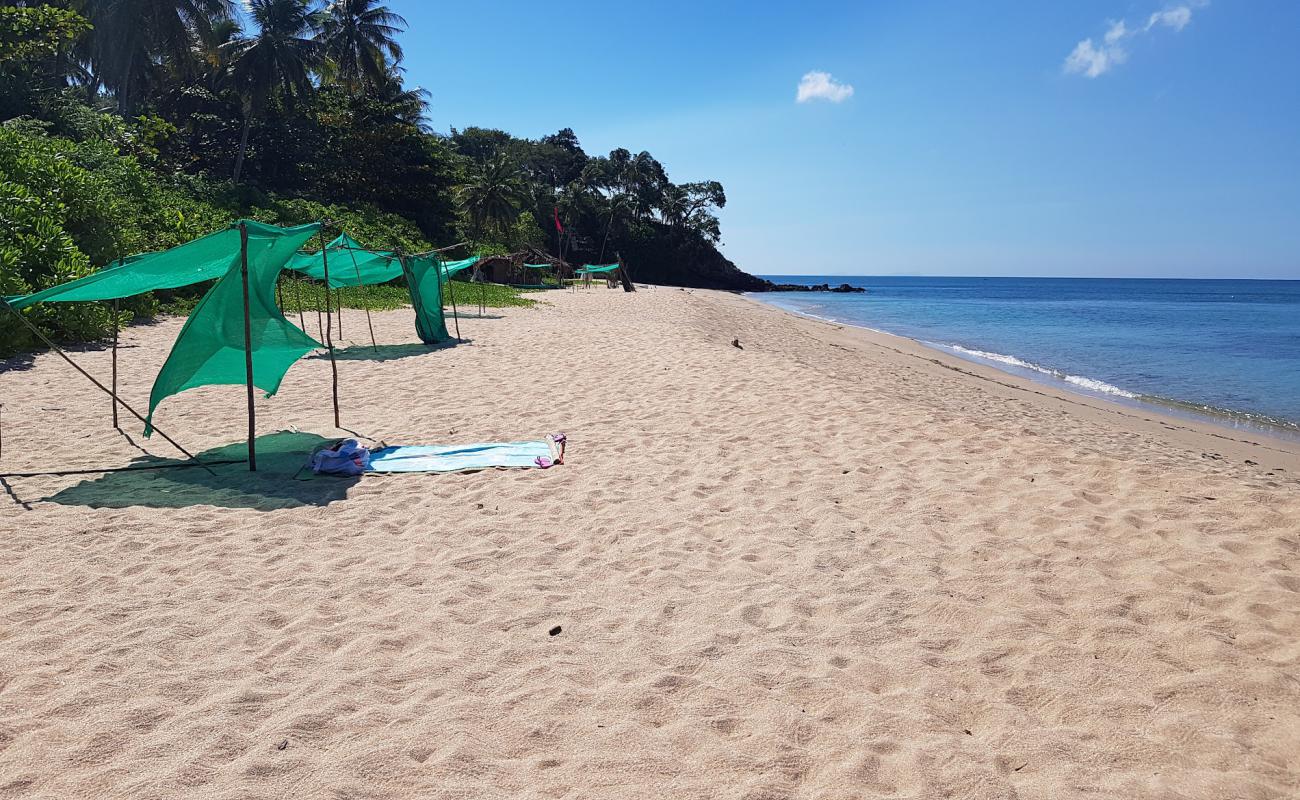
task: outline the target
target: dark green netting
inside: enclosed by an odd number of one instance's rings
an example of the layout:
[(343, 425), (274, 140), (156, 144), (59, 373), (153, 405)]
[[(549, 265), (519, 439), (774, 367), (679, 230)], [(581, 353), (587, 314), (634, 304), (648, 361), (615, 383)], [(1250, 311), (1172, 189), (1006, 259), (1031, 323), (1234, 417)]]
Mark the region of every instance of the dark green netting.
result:
[(577, 270), (577, 274), (586, 274), (607, 273), (618, 269), (619, 264), (612, 264), (608, 265), (585, 265)]
[(326, 258), (329, 266), (330, 288), (386, 283), (402, 275), (402, 268), (394, 254), (388, 251), (375, 251), (367, 250), (345, 233), (328, 244), (324, 256), (319, 251), (314, 253), (295, 253), (287, 267), (317, 280), (324, 281)]
[[(244, 309), (238, 222), (233, 227), (234, 238), (223, 237), (227, 270), (191, 313), (151, 389), (148, 422), (162, 399), (196, 386), (246, 383)], [(254, 385), (271, 395), (275, 393), (289, 367), (305, 353), (322, 346), (286, 319), (275, 303), (275, 289), (279, 274), (294, 253), (320, 229), (319, 222), (285, 229), (244, 220), (248, 233), (248, 286)], [(181, 251), (191, 245), (184, 245), (159, 255)], [(151, 432), (151, 424), (146, 424), (146, 435)]]
[(422, 342), (432, 344), (449, 341), (451, 337), (446, 329), (441, 288), (443, 281), (438, 275), (443, 272), (441, 262), (431, 256), (404, 258), (408, 287), (415, 311), (417, 332)]
[[(240, 237), (237, 225), (165, 251), (135, 255), (123, 260), (121, 264), (105, 268), (85, 277), (12, 300), (11, 305), (18, 310), (40, 302), (64, 302), (106, 300), (127, 297), (155, 290), (177, 288), (220, 277), (239, 259)], [(268, 231), (278, 232), (283, 229), (248, 221), (250, 241)], [(317, 226), (302, 226), (311, 234)]]
[(537, 269), (541, 270), (552, 269), (553, 265), (548, 263), (536, 264), (530, 264), (526, 263), (522, 265), (526, 268)]

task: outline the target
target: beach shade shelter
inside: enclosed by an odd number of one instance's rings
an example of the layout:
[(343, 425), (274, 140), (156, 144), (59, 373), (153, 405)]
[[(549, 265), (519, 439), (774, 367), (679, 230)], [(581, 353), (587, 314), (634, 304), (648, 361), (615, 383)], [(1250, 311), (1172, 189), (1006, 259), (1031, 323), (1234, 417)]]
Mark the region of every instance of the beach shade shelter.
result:
[(545, 275), (555, 269), (553, 264), (548, 263), (525, 263), (521, 266), (526, 270), (531, 270), (539, 276), (535, 284), (527, 284), (525, 288), (540, 288), (544, 286), (543, 280)]
[(614, 273), (620, 269), (620, 265), (617, 263), (606, 265), (593, 265), (587, 264), (576, 270), (575, 274), (582, 277), (585, 284), (589, 286), (593, 275), (603, 275), (606, 279), (611, 281), (615, 279)]
[[(285, 318), (275, 301), (275, 289), (280, 272), (301, 246), (322, 229), (320, 223), (283, 228), (241, 219), (227, 228), (166, 251), (133, 256), (83, 278), (22, 297), (7, 300), (15, 312), (36, 303), (112, 300), (159, 289), (176, 288), (216, 278), (216, 282), (191, 312), (154, 383), (147, 416), (142, 417), (127, 405), (121, 404), (145, 422), (146, 436), (153, 432), (152, 417), (163, 399), (193, 387), (221, 384), (246, 384), (249, 427), (249, 467), (256, 470), (253, 387), (261, 388), (268, 397), (276, 393), (288, 368), (304, 354), (323, 346)], [(335, 416), (338, 423), (337, 392), (335, 387)]]
[[(440, 262), (435, 255), (405, 256), (392, 251), (368, 250), (344, 233), (316, 253), (298, 252), (291, 259), (288, 268), (325, 283), (328, 288), (381, 284), (405, 276), (412, 303), (416, 313), (416, 329), (421, 341), (427, 344), (443, 343), (452, 339), (446, 329), (441, 285), (452, 275), (473, 265), (478, 258), (455, 262)], [(367, 319), (374, 345), (373, 326), (367, 309)], [(428, 275), (437, 275), (441, 270), (442, 280), (429, 280)], [(326, 280), (326, 269), (331, 263), (333, 267)], [(440, 270), (431, 270), (434, 264), (440, 265)]]

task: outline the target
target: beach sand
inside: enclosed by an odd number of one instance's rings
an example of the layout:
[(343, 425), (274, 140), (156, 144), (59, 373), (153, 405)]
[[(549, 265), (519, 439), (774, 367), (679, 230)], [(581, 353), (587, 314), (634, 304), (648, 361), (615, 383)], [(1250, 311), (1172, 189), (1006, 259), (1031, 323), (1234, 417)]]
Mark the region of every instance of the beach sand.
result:
[[(554, 470), (293, 480), (315, 437), (333, 437), (327, 360), (311, 357), (291, 369), (278, 396), (257, 400), (264, 470), (252, 476), (240, 466), (124, 474), (4, 479), (0, 501), (0, 798), (1205, 798), (1286, 798), (1300, 794), (1300, 453), (1292, 446), (1059, 393), (889, 337), (794, 317), (737, 295), (661, 288), (629, 294), (606, 290), (544, 294), (544, 305), (460, 321), (467, 344), (430, 351), (416, 344), (409, 309), (374, 315), (383, 359), (371, 360), (361, 311), (345, 311), (346, 350), (338, 364), (345, 428), (390, 443), (461, 443), (569, 434), (568, 463)], [(124, 436), (110, 429), (108, 400), (51, 353), (0, 373), (4, 473), (126, 465), (142, 453), (175, 454), (124, 414)], [(164, 401), (156, 422), (184, 446), (239, 457), (246, 429), (243, 387), (206, 387)], [(180, 320), (128, 329), (120, 352), (124, 397), (142, 408)], [(107, 350), (73, 353), (94, 375), (108, 377)]]

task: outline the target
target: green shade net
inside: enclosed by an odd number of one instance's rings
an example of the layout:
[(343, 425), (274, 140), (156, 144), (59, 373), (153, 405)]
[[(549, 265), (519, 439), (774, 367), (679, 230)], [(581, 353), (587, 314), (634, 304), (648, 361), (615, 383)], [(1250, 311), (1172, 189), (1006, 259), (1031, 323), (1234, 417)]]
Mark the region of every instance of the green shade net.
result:
[(588, 274), (607, 273), (618, 269), (619, 264), (603, 265), (604, 266), (592, 265), (585, 265), (581, 268), (577, 270), (577, 274)]
[[(238, 222), (233, 227), (233, 237), (220, 238), (225, 248), (225, 272), (190, 314), (152, 388), (145, 434), (151, 433), (153, 412), (163, 399), (190, 388), (219, 384), (244, 384), (246, 380), (243, 287)], [(286, 319), (275, 303), (275, 289), (279, 274), (296, 251), (320, 229), (319, 222), (285, 229), (244, 220), (248, 233), (248, 296), (254, 385), (271, 395), (275, 393), (289, 367), (307, 352), (322, 346)], [(161, 253), (160, 257), (187, 249), (192, 243)]]
[(308, 253), (299, 252), (294, 254), (287, 267), (319, 281), (324, 281), (326, 265), (328, 261), (330, 288), (386, 283), (403, 275), (400, 263), (392, 252), (367, 250), (345, 233), (328, 244), (324, 252)]
[(531, 264), (525, 263), (522, 267), (533, 269), (543, 270), (552, 269), (553, 265), (548, 263), (536, 264)]
[(481, 259), (477, 256), (459, 261), (451, 262), (444, 262), (442, 265), (442, 270), (444, 277), (449, 279), (452, 276), (476, 264)]
[(437, 259), (431, 256), (405, 258), (405, 270), (410, 294), (415, 311), (417, 333), (423, 343), (432, 344), (449, 341), (451, 337), (446, 329), (441, 288), (443, 281), (439, 276), (443, 266)]
[[(127, 297), (155, 290), (177, 288), (220, 277), (227, 273), (240, 252), (240, 236), (237, 226), (217, 232), (165, 251), (135, 255), (123, 260), (121, 264), (103, 269), (82, 278), (11, 300), (11, 305), (17, 310), (40, 302), (64, 302), (105, 300)], [(248, 221), (250, 239), (263, 229), (277, 231), (281, 229)]]

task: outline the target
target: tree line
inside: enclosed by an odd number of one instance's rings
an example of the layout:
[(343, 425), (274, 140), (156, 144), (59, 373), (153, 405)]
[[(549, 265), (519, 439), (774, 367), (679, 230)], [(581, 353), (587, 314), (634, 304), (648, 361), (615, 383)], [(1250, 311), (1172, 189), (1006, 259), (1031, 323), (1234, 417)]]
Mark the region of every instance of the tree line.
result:
[[(470, 250), (487, 254), (537, 247), (579, 263), (633, 254), (643, 280), (662, 272), (672, 282), (706, 286), (741, 274), (715, 250), (721, 234), (716, 212), (727, 203), (722, 185), (714, 180), (675, 184), (652, 154), (621, 149), (589, 157), (570, 128), (535, 140), (480, 126), (439, 133), (430, 128), (432, 94), (406, 83), (399, 40), (408, 23), (379, 0), (247, 0), (239, 12), (231, 0), (30, 0), (0, 8), (0, 290), (17, 295), (70, 279), (130, 253), (167, 247), (213, 230), (239, 215), (287, 225), (327, 216), (371, 246), (420, 249), (468, 240)], [(40, 309), (30, 313), (62, 339), (94, 338), (112, 327), (103, 309)], [(21, 336), (0, 327), (0, 350), (22, 346)], [(156, 298), (144, 298), (130, 312), (148, 314)]]

